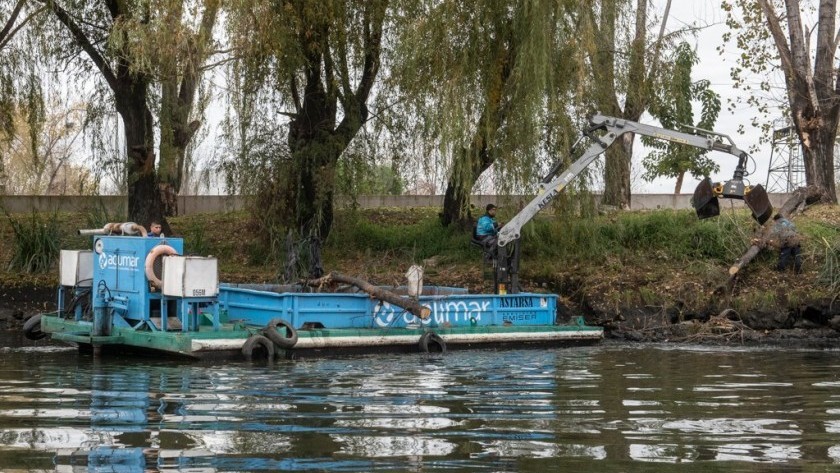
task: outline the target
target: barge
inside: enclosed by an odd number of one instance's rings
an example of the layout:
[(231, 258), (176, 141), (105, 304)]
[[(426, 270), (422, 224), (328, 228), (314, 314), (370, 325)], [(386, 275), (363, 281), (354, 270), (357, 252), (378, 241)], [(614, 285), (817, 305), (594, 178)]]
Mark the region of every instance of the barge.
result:
[(385, 292), (424, 308), (422, 317), (404, 309), (405, 305), (379, 299), (349, 286), (338, 292), (313, 292), (306, 286), (244, 285), (219, 283), (217, 259), (210, 257), (184, 256), (184, 241), (180, 238), (154, 238), (138, 236), (93, 235), (93, 251), (61, 250), (57, 311), (36, 315), (23, 326), (27, 336), (72, 343), (97, 355), (116, 351), (171, 355), (195, 358), (294, 358), (305, 355), (329, 355), (338, 353), (421, 352), (445, 352), (452, 349), (513, 347), (537, 345), (575, 345), (596, 343), (603, 338), (603, 329), (586, 325), (581, 316), (562, 324), (556, 321), (557, 295), (525, 293), (506, 295), (468, 294), (464, 289), (439, 287), (391, 288)]

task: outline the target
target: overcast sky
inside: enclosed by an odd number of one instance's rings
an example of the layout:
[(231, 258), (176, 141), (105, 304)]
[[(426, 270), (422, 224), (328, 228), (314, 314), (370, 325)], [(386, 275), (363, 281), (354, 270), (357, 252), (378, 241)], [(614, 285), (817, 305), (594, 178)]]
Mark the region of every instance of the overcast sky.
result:
[[(700, 62), (693, 70), (693, 80), (709, 79), (713, 88), (722, 98), (722, 110), (714, 131), (730, 135), (739, 148), (749, 150), (752, 145), (759, 145), (761, 131), (750, 126), (756, 111), (744, 105), (737, 106), (734, 114), (728, 110), (728, 100), (745, 93), (741, 90), (734, 89), (730, 72), (740, 52), (734, 44), (728, 44), (722, 56), (717, 48), (723, 44), (722, 35), (729, 30), (724, 23), (725, 15), (720, 6), (720, 0), (673, 0), (667, 28), (672, 31), (690, 25), (707, 26), (697, 32), (696, 37), (685, 38), (696, 46)], [(760, 145), (759, 151), (753, 153), (756, 163), (754, 173), (748, 177), (752, 185), (766, 183), (771, 151), (769, 144)], [(676, 179), (659, 179), (650, 183), (642, 181), (634, 183), (634, 191), (652, 193), (673, 192)], [(709, 156), (721, 164), (721, 174), (711, 177), (715, 181), (731, 179), (737, 160), (724, 153), (713, 153)], [(641, 174), (641, 159), (646, 152), (638, 140), (634, 159), (634, 174)], [(681, 192), (691, 193), (698, 182), (687, 176)], [(665, 0), (655, 0), (655, 8), (660, 11), (664, 8)], [(738, 129), (743, 123), (746, 134), (738, 135)], [(651, 117), (647, 116), (641, 120), (653, 124)], [(748, 171), (753, 172), (753, 167), (748, 165)]]

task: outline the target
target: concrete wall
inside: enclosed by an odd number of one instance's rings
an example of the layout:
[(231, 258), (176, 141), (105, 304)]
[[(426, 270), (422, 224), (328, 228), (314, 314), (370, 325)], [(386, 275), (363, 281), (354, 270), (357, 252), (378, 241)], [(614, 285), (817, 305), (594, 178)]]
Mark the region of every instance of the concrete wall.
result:
[[(11, 213), (27, 213), (34, 210), (45, 212), (55, 211), (90, 212), (101, 213), (103, 209), (111, 216), (126, 215), (127, 201), (126, 196), (0, 196), (0, 205)], [(210, 195), (206, 196), (179, 196), (180, 215), (192, 215), (206, 213), (237, 211), (245, 208), (245, 198), (241, 196), (227, 196)], [(360, 208), (379, 208), (442, 207), (443, 196), (425, 196), (403, 195), (401, 196), (360, 196), (355, 200)], [(634, 194), (630, 205), (633, 210), (672, 209), (690, 209), (691, 194)], [(489, 202), (504, 207), (519, 209), (530, 201), (533, 196), (515, 195), (496, 196), (490, 195), (473, 195), (471, 203), (481, 210)], [(774, 208), (779, 208), (790, 194), (773, 193), (768, 195)], [(721, 207), (732, 205), (738, 209), (744, 206), (743, 201), (729, 200), (721, 203)], [(352, 205), (352, 200), (340, 197), (335, 204), (339, 207), (347, 207)]]

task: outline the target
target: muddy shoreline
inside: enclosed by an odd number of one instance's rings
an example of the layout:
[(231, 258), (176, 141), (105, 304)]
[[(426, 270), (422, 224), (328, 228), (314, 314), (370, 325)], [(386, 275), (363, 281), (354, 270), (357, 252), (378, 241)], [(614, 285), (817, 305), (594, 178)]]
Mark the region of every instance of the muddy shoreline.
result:
[[(562, 321), (582, 313), (586, 314), (587, 323), (604, 327), (606, 340), (646, 343), (672, 343), (726, 345), (783, 345), (824, 348), (840, 346), (840, 300), (813, 301), (795, 309), (772, 311), (757, 311), (738, 314), (734, 310), (711, 307), (701, 312), (685, 312), (674, 308), (667, 310), (652, 308), (627, 308), (607, 310), (587, 304), (582, 308), (572, 308), (561, 305), (558, 316)], [(25, 320), (34, 314), (56, 310), (55, 288), (41, 285), (20, 285), (12, 286), (0, 285), (0, 330), (9, 331), (20, 330)]]

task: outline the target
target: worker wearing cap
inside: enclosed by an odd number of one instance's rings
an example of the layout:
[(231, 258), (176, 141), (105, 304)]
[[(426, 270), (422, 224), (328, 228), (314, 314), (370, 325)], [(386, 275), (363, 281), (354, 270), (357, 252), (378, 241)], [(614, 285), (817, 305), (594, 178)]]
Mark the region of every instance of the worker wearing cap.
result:
[(486, 213), (478, 219), (476, 230), (476, 239), (480, 241), (485, 247), (491, 246), (495, 243), (499, 225), (495, 219), (497, 207), (493, 203), (486, 205)]

